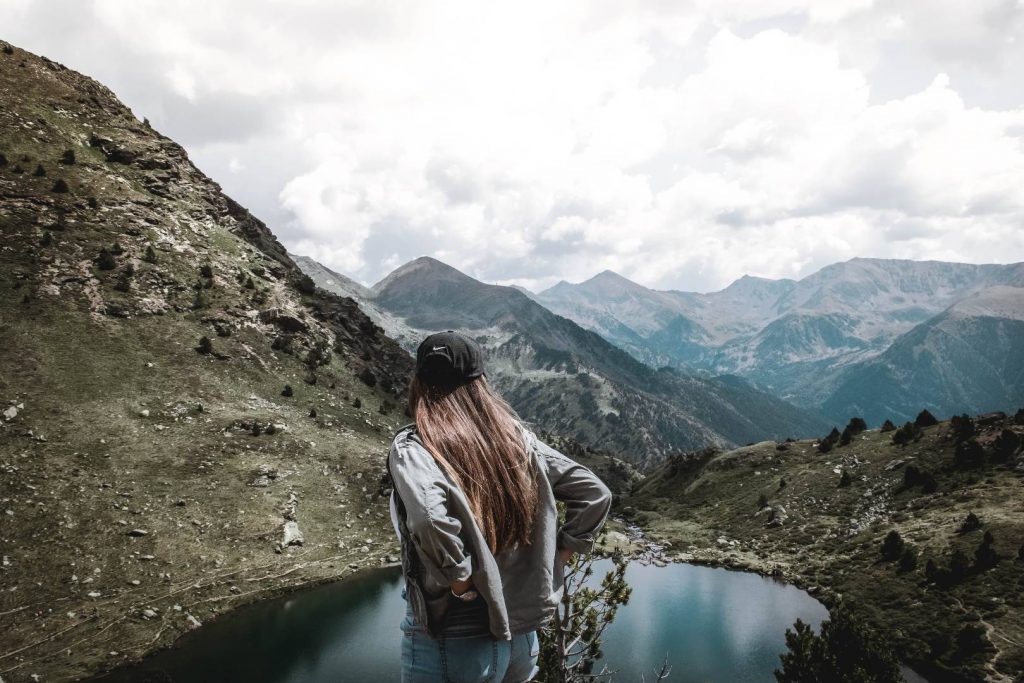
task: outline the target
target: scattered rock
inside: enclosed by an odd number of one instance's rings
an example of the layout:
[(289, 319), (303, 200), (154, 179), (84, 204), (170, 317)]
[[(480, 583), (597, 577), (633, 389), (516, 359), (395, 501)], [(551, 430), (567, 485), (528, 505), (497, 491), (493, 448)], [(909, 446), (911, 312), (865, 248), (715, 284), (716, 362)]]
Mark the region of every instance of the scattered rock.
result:
[(202, 626), (202, 624), (197, 618), (190, 614), (186, 614), (185, 618), (186, 620), (186, 625), (189, 630), (194, 630)]
[(304, 537), (298, 526), (297, 522), (293, 520), (289, 520), (283, 524), (281, 547), (287, 547), (293, 545), (300, 546), (304, 544)]
[(9, 421), (14, 419), (18, 414), (18, 410), (16, 406), (10, 406), (3, 411), (3, 416), (5, 420)]

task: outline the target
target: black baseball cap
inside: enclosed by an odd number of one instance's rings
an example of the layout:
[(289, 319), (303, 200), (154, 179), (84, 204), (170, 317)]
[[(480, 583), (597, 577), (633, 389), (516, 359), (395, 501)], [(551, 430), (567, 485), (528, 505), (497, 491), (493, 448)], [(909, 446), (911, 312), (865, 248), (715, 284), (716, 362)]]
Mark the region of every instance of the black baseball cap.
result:
[(472, 338), (457, 332), (449, 330), (429, 335), (423, 340), (417, 349), (416, 360), (416, 375), (430, 385), (459, 385), (484, 374), (483, 354), (481, 348)]

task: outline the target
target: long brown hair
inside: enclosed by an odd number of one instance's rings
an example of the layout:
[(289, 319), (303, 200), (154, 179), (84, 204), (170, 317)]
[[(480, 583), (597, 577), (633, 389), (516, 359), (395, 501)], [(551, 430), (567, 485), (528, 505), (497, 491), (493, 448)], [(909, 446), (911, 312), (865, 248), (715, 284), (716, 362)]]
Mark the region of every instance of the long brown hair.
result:
[(434, 458), (465, 494), (478, 525), (492, 552), (496, 554), (517, 543), (529, 544), (537, 502), (537, 483), (518, 418), (513, 409), (492, 390), (484, 377), (480, 376), (453, 388), (428, 384), (417, 377), (412, 378), (409, 393), (409, 403), (419, 436)]

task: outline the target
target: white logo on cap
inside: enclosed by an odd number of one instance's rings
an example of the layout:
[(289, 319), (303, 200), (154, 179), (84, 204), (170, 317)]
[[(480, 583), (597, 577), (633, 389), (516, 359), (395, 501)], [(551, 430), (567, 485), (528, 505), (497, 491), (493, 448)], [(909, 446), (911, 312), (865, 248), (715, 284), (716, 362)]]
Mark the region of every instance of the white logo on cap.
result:
[(434, 346), (432, 349), (432, 351), (446, 350), (447, 347), (443, 346)]

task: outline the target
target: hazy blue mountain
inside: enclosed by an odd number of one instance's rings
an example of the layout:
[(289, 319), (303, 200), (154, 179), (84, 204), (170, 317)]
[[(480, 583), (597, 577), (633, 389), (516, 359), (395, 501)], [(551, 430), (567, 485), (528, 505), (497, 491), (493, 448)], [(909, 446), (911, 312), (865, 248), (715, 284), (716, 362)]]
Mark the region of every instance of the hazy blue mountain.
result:
[(848, 368), (841, 374), (839, 384), (822, 408), (830, 415), (863, 415), (870, 423), (877, 424), (888, 418), (898, 421), (911, 420), (922, 407), (941, 417), (966, 412), (975, 413), (1024, 406), (1024, 288), (997, 286), (979, 292), (959, 302), (901, 336), (879, 356)]
[[(822, 418), (774, 398), (737, 377), (695, 377), (672, 368), (654, 370), (601, 337), (537, 303), (518, 288), (482, 283), (435, 259), (423, 257), (403, 265), (372, 287), (363, 304), (368, 314), (411, 351), (425, 334), (442, 329), (458, 329), (473, 335), (488, 350), (489, 377), (524, 417), (544, 428), (618, 453), (635, 462), (658, 458), (670, 452), (691, 449), (710, 444), (733, 444), (799, 434), (815, 434), (826, 426)], [(317, 270), (305, 271), (317, 280)]]
[[(841, 383), (848, 385), (844, 392), (854, 391), (859, 368), (886, 351), (900, 339), (956, 303), (992, 287), (1009, 286), (1011, 295), (1024, 292), (1024, 264), (986, 265), (858, 258), (829, 266), (798, 281), (743, 277), (719, 292), (701, 293), (651, 290), (609, 271), (576, 285), (563, 282), (538, 294), (538, 300), (555, 312), (571, 318), (648, 363), (740, 375), (799, 405), (826, 410), (835, 420), (842, 420), (846, 406), (863, 404), (850, 398), (831, 400)], [(931, 396), (905, 391), (901, 411), (910, 411), (923, 401), (952, 406), (972, 393), (958, 390), (957, 396), (943, 396), (939, 385)], [(981, 403), (964, 403), (957, 411), (975, 412), (982, 409)], [(906, 356), (902, 362), (913, 363), (916, 357)], [(901, 372), (912, 373), (916, 368), (908, 366)]]

